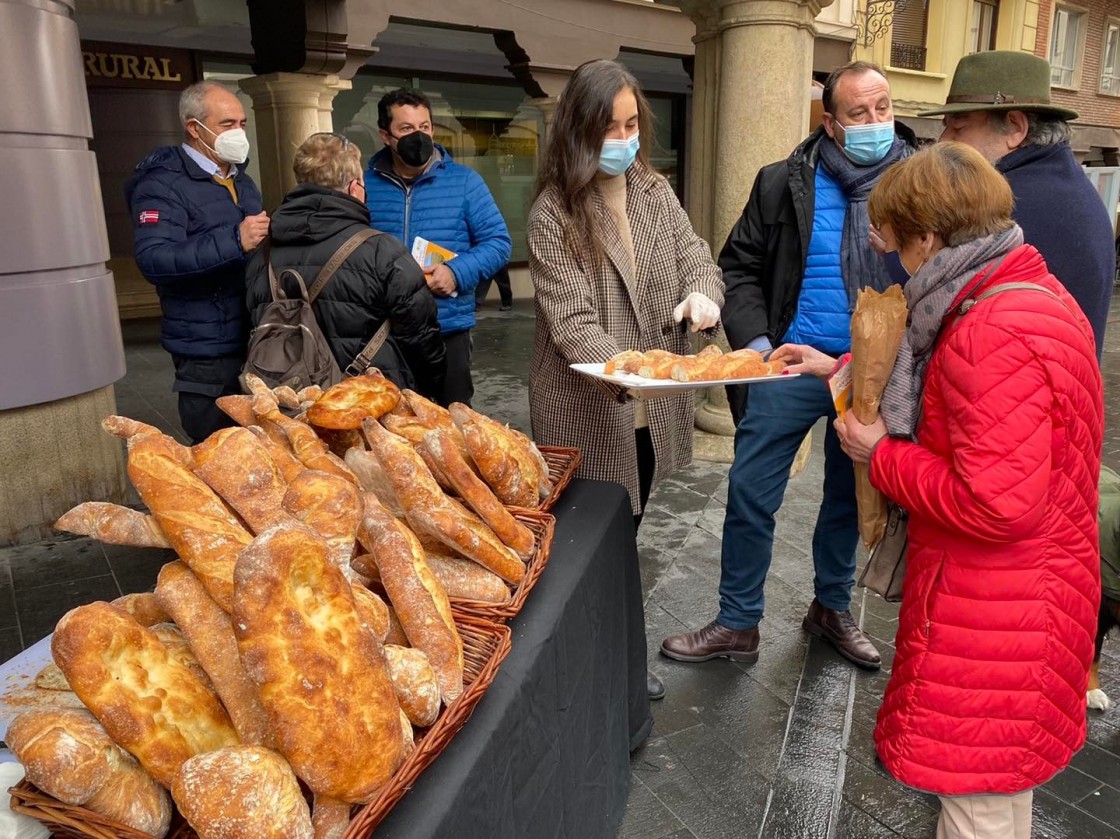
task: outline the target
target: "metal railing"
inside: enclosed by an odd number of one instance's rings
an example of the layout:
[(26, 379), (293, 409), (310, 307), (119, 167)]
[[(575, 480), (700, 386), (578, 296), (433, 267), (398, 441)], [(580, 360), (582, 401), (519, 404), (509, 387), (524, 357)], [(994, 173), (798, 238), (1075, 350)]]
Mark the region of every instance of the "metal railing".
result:
[(891, 43), (891, 66), (896, 68), (925, 71), (927, 47), (923, 46)]

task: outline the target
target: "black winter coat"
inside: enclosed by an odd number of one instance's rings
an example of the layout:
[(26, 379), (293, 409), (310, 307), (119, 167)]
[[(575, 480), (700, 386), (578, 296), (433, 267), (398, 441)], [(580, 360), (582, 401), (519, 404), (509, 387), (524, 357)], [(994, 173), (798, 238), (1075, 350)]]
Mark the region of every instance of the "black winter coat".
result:
[[(436, 304), (426, 284), (422, 271), (399, 240), (383, 233), (365, 241), (354, 251), (320, 293), (313, 306), (319, 324), (341, 369), (345, 370), (388, 317), (391, 321), (390, 336), (372, 363), (399, 386), (412, 387), (433, 400), (441, 394), (446, 367), (446, 354), (438, 323)], [(288, 195), (272, 217), (270, 259), (277, 275), (287, 268), (298, 270), (309, 288), (320, 269), (350, 236), (369, 226), (368, 210), (362, 203), (338, 191), (313, 185), (300, 185)], [(272, 295), (262, 247), (252, 258), (246, 272), (247, 302), (252, 325), (257, 326)]]
[[(759, 171), (740, 219), (733, 228), (719, 256), (718, 263), (724, 274), (725, 292), (722, 320), (731, 349), (740, 349), (759, 336), (766, 335), (775, 346), (786, 331), (793, 318), (801, 288), (813, 222), (815, 199), (815, 170), (820, 142), (832, 142), (821, 127), (795, 148), (788, 159), (765, 166)], [(895, 122), (896, 134), (911, 145), (916, 145), (915, 135), (906, 125)]]

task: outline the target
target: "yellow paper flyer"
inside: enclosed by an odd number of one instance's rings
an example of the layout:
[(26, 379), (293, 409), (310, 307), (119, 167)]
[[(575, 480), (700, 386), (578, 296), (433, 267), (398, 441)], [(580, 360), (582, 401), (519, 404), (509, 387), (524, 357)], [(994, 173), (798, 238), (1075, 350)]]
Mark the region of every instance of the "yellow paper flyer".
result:
[(839, 364), (837, 368), (830, 376), (828, 380), (830, 391), (838, 417), (843, 418), (847, 410), (851, 407), (852, 397), (852, 377), (851, 354), (846, 352), (839, 360)]
[(456, 257), (456, 253), (421, 237), (416, 237), (412, 246), (412, 256), (426, 273), (431, 271), (437, 266)]

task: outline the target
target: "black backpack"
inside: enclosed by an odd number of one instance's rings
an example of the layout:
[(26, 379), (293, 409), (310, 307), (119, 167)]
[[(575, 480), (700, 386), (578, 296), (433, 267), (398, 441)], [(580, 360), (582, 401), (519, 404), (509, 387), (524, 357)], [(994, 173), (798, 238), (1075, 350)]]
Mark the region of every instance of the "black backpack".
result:
[[(344, 376), (317, 321), (312, 305), (328, 282), (357, 247), (380, 231), (367, 228), (350, 236), (318, 273), (309, 289), (300, 273), (292, 268), (282, 270), (278, 279), (270, 260), (270, 239), (265, 242), (264, 257), (268, 270), (272, 300), (265, 306), (259, 323), (251, 332), (242, 377), (244, 387), (244, 374), (255, 374), (271, 388), (286, 385), (297, 391), (314, 384), (325, 389), (341, 381)], [(367, 368), (389, 334), (390, 322), (386, 320), (345, 371), (345, 375), (356, 375)], [(301, 294), (289, 298), (279, 281), (286, 277), (294, 278)]]

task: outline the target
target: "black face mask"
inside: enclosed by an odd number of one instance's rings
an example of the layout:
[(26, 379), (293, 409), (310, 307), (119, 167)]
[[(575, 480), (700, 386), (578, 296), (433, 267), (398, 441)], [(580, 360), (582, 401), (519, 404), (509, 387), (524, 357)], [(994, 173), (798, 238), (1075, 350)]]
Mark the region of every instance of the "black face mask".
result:
[(422, 131), (414, 131), (402, 137), (397, 140), (396, 151), (401, 160), (409, 166), (417, 168), (425, 166), (431, 158), (434, 152), (434, 144), (432, 138), (426, 133)]

